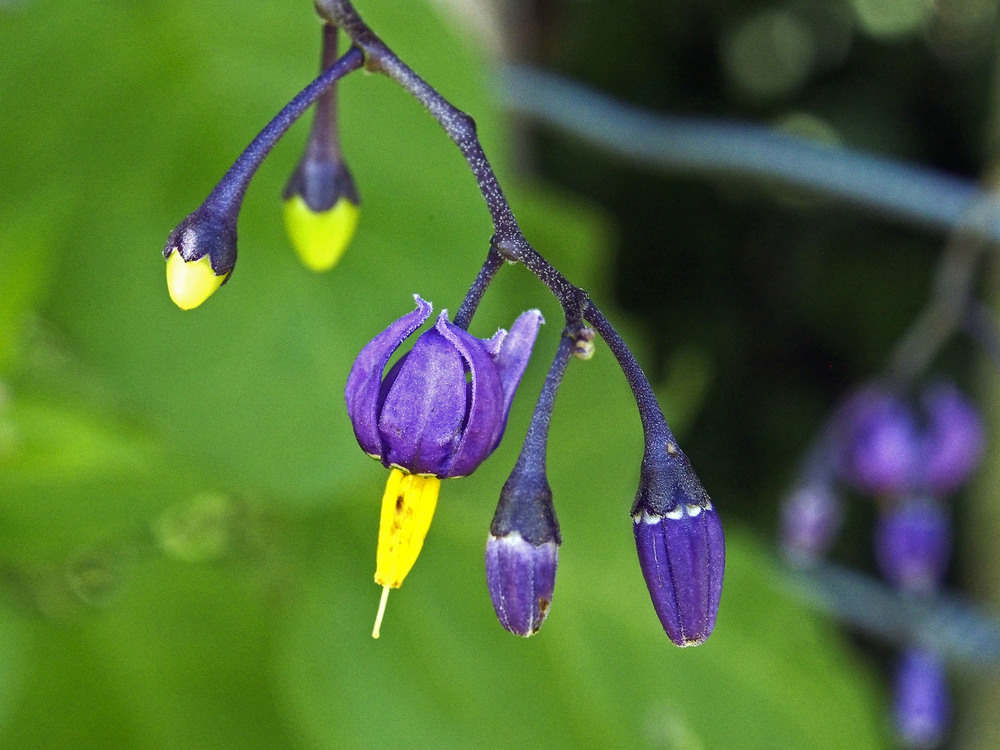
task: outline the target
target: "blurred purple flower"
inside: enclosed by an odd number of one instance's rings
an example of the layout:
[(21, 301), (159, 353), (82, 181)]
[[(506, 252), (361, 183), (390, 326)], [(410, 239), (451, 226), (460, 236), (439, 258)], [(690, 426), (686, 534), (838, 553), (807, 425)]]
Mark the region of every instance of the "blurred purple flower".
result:
[(981, 460), (985, 444), (985, 427), (975, 408), (953, 384), (938, 384), (927, 389), (921, 398), (927, 417), (927, 426), (923, 435), (922, 468), (924, 485), (930, 493), (939, 496), (951, 494), (966, 482)]
[(869, 387), (855, 394), (841, 409), (838, 415), (839, 445), (837, 466), (841, 477), (861, 492), (877, 495), (899, 495), (912, 489), (921, 446), (917, 424), (913, 414), (901, 398), (886, 390), (876, 387)]
[(840, 528), (842, 517), (841, 503), (827, 483), (813, 482), (798, 487), (784, 502), (781, 509), (782, 535), (783, 548), (788, 559), (797, 564), (807, 564), (824, 556)]
[(943, 664), (937, 656), (925, 650), (913, 649), (903, 655), (896, 666), (894, 686), (894, 709), (896, 730), (902, 744), (908, 748), (935, 748), (942, 742), (947, 731), (951, 716), (951, 707)]
[(913, 593), (927, 593), (933, 591), (943, 579), (951, 553), (951, 531), (948, 513), (941, 503), (929, 498), (916, 497), (894, 502), (881, 513), (875, 528), (875, 555), (880, 571), (889, 582)]

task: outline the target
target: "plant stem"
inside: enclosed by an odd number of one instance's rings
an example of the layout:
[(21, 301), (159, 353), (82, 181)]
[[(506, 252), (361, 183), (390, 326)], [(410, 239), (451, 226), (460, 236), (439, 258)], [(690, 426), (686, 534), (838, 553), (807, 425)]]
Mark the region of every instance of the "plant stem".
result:
[(365, 52), (367, 69), (385, 74), (416, 98), (438, 122), (462, 153), (484, 198), (494, 228), (489, 255), (456, 316), (456, 324), (467, 326), (482, 295), (504, 260), (522, 263), (553, 293), (563, 308), (567, 330), (579, 330), (585, 319), (592, 323), (614, 354), (634, 394), (646, 436), (664, 432), (673, 440), (650, 384), (631, 351), (611, 324), (590, 300), (586, 292), (573, 284), (532, 247), (523, 234), (478, 138), (474, 119), (457, 108), (401, 60), (364, 22), (349, 0), (316, 0), (317, 11), (326, 21), (342, 28), (355, 45)]
[(301, 91), (267, 124), (246, 148), (203, 202), (206, 208), (221, 215), (232, 214), (237, 211), (252, 177), (275, 144), (304, 112), (333, 85), (347, 74), (361, 67), (365, 57), (360, 49), (353, 47)]

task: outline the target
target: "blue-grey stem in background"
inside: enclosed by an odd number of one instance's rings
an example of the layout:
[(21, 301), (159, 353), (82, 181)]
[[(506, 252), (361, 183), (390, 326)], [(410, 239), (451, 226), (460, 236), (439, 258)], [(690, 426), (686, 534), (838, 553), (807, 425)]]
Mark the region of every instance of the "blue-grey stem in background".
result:
[[(631, 106), (553, 74), (518, 65), (506, 65), (502, 70), (500, 95), (507, 109), (647, 168), (673, 173), (767, 180), (847, 202), (867, 210), (910, 223), (945, 230), (955, 229), (973, 203), (984, 199), (988, 194), (971, 180), (847, 148), (816, 143), (759, 125), (701, 117), (658, 114)], [(1000, 240), (1000, 213), (994, 213), (985, 229), (991, 238)]]

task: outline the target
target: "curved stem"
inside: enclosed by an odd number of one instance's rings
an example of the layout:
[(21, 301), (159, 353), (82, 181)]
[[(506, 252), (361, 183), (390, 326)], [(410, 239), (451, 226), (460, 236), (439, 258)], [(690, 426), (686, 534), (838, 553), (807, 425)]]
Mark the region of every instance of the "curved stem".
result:
[(368, 69), (384, 73), (415, 97), (439, 123), (462, 153), (481, 191), (492, 219), (494, 230), (489, 255), (460, 309), (455, 322), (466, 327), (483, 293), (504, 260), (523, 263), (556, 297), (563, 308), (567, 330), (578, 330), (586, 319), (590, 322), (612, 350), (635, 397), (647, 443), (652, 439), (674, 443), (673, 438), (649, 382), (631, 351), (613, 326), (590, 300), (586, 292), (573, 284), (532, 247), (523, 234), (478, 139), (474, 120), (451, 103), (397, 57), (387, 45), (366, 25), (349, 0), (316, 0), (317, 11), (325, 20), (342, 28), (355, 44), (366, 52)]
[(528, 243), (516, 220), (492, 167), (479, 141), (473, 118), (453, 105), (399, 58), (363, 21), (349, 0), (316, 0), (317, 10), (324, 19), (341, 27), (354, 43), (365, 52), (368, 68), (388, 76), (417, 99), (438, 122), (462, 153), (483, 196), (493, 224), (492, 248), (506, 260), (522, 263), (543, 282), (560, 301), (568, 324), (579, 323), (587, 300), (587, 293), (572, 284)]
[(503, 265), (504, 261), (502, 257), (492, 246), (486, 259), (475, 279), (455, 316), (454, 324), (463, 329), (467, 330), (482, 298), (496, 274)]
[(208, 196), (204, 204), (208, 209), (220, 214), (234, 213), (238, 209), (251, 179), (267, 155), (277, 142), (306, 110), (333, 85), (347, 74), (361, 67), (365, 57), (359, 48), (353, 47), (294, 97), (260, 132), (246, 148)]
[(548, 436), (556, 395), (560, 386), (573, 350), (574, 340), (564, 332), (546, 377), (528, 428), (522, 449), (515, 466), (514, 472), (530, 468), (544, 473), (545, 469)]
[[(314, 110), (314, 117), (307, 146), (306, 157), (321, 161), (333, 161), (340, 159), (340, 147), (338, 129), (335, 125), (337, 116), (336, 84), (332, 84), (317, 99)], [(337, 61), (338, 44), (337, 40), (338, 30), (336, 26), (325, 23), (322, 30), (322, 39), (320, 69), (325, 71), (333, 66)]]
[(631, 389), (638, 409), (647, 443), (654, 441), (662, 444), (675, 442), (649, 381), (634, 355), (616, 330), (596, 306), (591, 301), (585, 310), (584, 317), (602, 337), (616, 358)]

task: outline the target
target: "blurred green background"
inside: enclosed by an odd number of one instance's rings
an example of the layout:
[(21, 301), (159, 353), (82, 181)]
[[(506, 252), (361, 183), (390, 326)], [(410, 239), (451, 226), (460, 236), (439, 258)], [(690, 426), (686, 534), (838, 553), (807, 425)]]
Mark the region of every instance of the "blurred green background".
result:
[[(240, 258), (231, 282), (196, 312), (182, 313), (168, 301), (160, 249), (171, 228), (198, 204), (256, 131), (315, 74), (320, 28), (309, 4), (226, 0), (73, 4), (24, 0), (0, 5), (0, 747), (9, 748), (744, 748), (874, 748), (886, 746), (886, 693), (877, 655), (849, 643), (836, 625), (793, 601), (769, 541), (777, 496), (837, 390), (870, 373), (919, 306), (939, 238), (891, 227), (831, 207), (729, 186), (651, 176), (504, 117), (497, 104), (494, 49), (565, 72), (643, 106), (771, 120), (784, 113), (812, 111), (854, 144), (970, 173), (982, 157), (968, 138), (943, 147), (949, 102), (940, 103), (938, 132), (913, 125), (903, 93), (895, 110), (873, 91), (851, 85), (877, 68), (896, 88), (924, 86), (929, 69), (969, 84), (938, 89), (967, 99), (962, 126), (971, 133), (986, 119), (989, 49), (952, 63), (927, 40), (928, 19), (886, 35), (848, 17), (841, 55), (791, 75), (784, 57), (769, 74), (752, 42), (803, 37), (781, 12), (840, 7), (824, 3), (550, 2), (507, 6), (499, 38), (469, 21), (477, 3), (357, 1), (363, 15), (406, 61), (474, 118), (529, 240), (575, 282), (588, 288), (650, 368), (668, 416), (724, 516), (728, 543), (727, 579), (716, 632), (702, 648), (678, 650), (662, 635), (636, 564), (628, 513), (637, 480), (642, 438), (629, 393), (606, 349), (571, 367), (557, 404), (548, 463), (564, 540), (553, 611), (537, 638), (517, 640), (495, 623), (481, 559), (488, 525), (559, 335), (560, 309), (522, 268), (504, 270), (471, 327), (485, 337), (529, 307), (541, 307), (547, 319), (500, 449), (473, 477), (447, 482), (420, 563), (390, 602), (381, 640), (369, 637), (380, 590), (372, 582), (378, 509), (386, 473), (355, 444), (341, 394), (352, 358), (365, 342), (410, 307), (413, 292), (455, 311), (489, 247), (489, 217), (457, 150), (419, 106), (384, 78), (355, 73), (340, 86), (344, 149), (365, 202), (358, 238), (334, 273), (318, 277), (297, 265), (281, 227), (278, 196), (307, 135), (302, 123), (275, 149), (249, 190), (240, 223)], [(885, 49), (899, 68), (895, 78), (878, 62)], [(846, 543), (846, 557), (861, 558), (864, 541)]]

